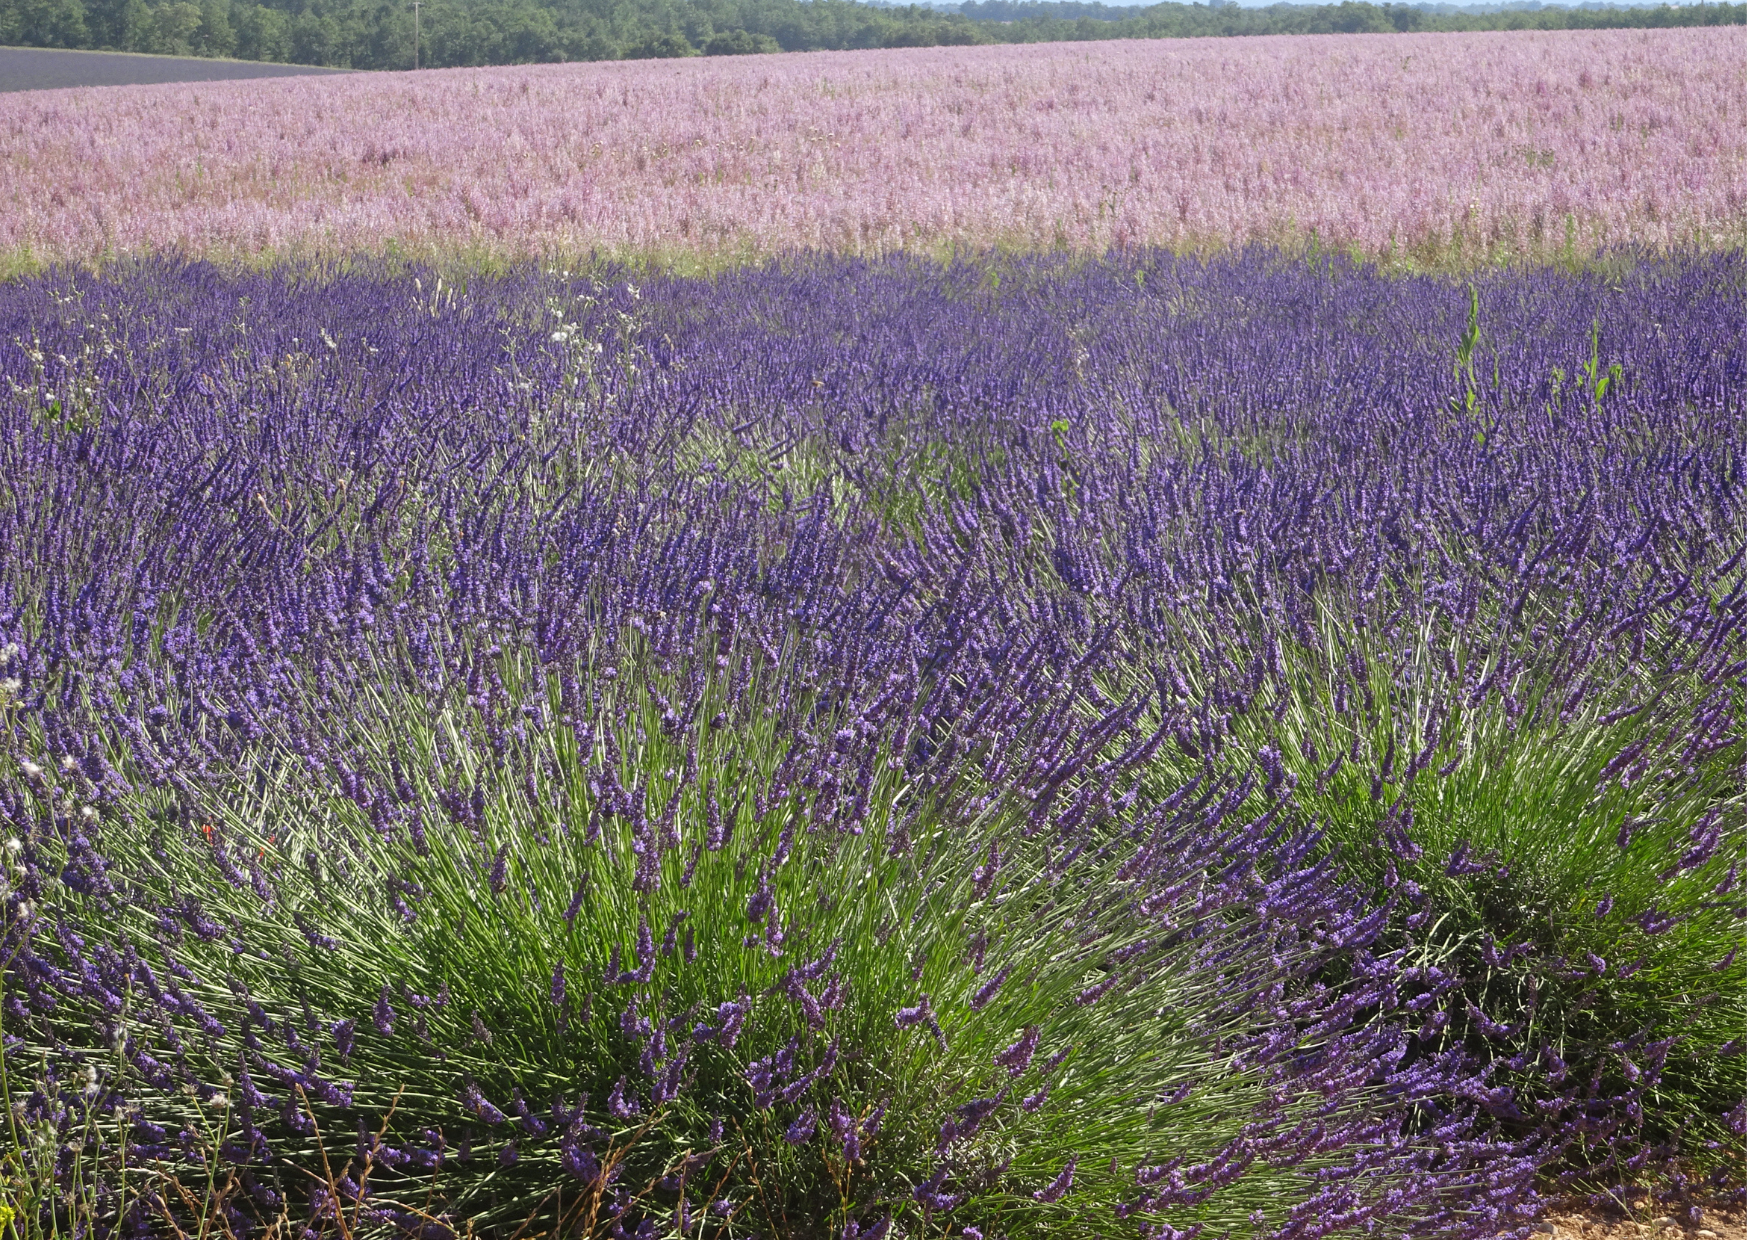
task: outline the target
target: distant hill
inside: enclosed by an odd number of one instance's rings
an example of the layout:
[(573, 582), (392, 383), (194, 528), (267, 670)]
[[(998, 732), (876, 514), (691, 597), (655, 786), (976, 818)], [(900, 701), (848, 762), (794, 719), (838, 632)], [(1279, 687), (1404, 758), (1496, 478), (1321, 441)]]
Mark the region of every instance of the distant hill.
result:
[[(1461, 9), (1451, 4), (1343, 3), (1242, 8), (1228, 0), (1205, 4), (1163, 3), (1137, 9), (1076, 0), (968, 0), (955, 8), (859, 3), (854, 0), (420, 0), (418, 63), (426, 67), (935, 45), (1299, 33), (1634, 27), (1737, 24), (1748, 22), (1748, 3), (1575, 8), (1508, 5)], [(407, 0), (0, 0), (0, 45), (130, 51), (364, 69), (408, 69), (414, 64), (414, 12)]]

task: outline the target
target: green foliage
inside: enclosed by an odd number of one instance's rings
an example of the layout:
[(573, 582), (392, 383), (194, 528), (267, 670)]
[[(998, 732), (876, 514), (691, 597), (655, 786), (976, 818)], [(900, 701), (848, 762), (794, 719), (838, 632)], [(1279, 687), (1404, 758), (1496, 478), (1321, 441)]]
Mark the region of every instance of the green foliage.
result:
[[(1723, 1117), (1741, 1101), (1741, 1040), (1748, 975), (1741, 952), (1744, 714), (1738, 683), (1708, 677), (1654, 651), (1673, 631), (1655, 635), (1638, 654), (1626, 645), (1576, 689), (1555, 685), (1572, 616), (1569, 598), (1556, 582), (1524, 595), (1515, 610), (1460, 617), (1439, 607), (1408, 619), (1415, 582), (1401, 582), (1370, 599), (1326, 599), (1314, 642), (1281, 642), (1279, 691), (1229, 721), (1235, 745), (1278, 750), (1303, 811), (1324, 825), (1341, 858), (1397, 909), (1391, 944), (1466, 979), (1470, 1015), (1423, 1034), (1429, 1045), (1465, 1044), (1526, 1100), (1554, 1111), (1587, 1085), (1603, 1098), (1628, 1088), (1648, 1055), (1663, 1062), (1656, 1107), (1645, 1107), (1640, 1136), (1647, 1145), (1681, 1150), (1689, 1168), (1710, 1168), (1740, 1148)], [(1188, 644), (1206, 640), (1208, 627), (1244, 625), (1242, 608), (1216, 620), (1181, 616)], [(1197, 757), (1166, 749), (1158, 762), (1161, 786), (1197, 768)], [(1594, 339), (1584, 390), (1599, 401), (1620, 375), (1601, 368)], [(1587, 1146), (1569, 1153), (1568, 1181), (1587, 1183)], [(1258, 630), (1255, 651), (1242, 638), (1233, 655), (1251, 659), (1267, 643)], [(1186, 669), (1192, 696), (1212, 689)], [(1695, 593), (1721, 589), (1696, 580)]]
[(1591, 354), (1581, 369), (1585, 377), (1587, 394), (1599, 405), (1612, 387), (1618, 387), (1624, 376), (1624, 369), (1620, 362), (1613, 362), (1604, 369), (1601, 359), (1600, 341), (1601, 327), (1599, 322), (1593, 322), (1591, 336)]
[(704, 43), (701, 49), (704, 55), (729, 55), (770, 53), (782, 50), (775, 39), (768, 35), (755, 33), (742, 29), (714, 33)]
[(1474, 416), (1479, 396), (1474, 369), (1474, 356), (1481, 339), (1479, 323), (1479, 296), (1472, 284), (1468, 289), (1469, 303), (1468, 315), (1464, 332), (1459, 342), (1452, 376), (1464, 383), (1464, 396), (1460, 402), (1453, 398), (1454, 405), (1467, 415)]
[[(1742, 853), (1741, 737), (1708, 753), (1687, 743), (1706, 714), (1720, 710), (1740, 728), (1741, 700), (1692, 674), (1620, 663), (1618, 679), (1579, 702), (1552, 691), (1543, 675), (1520, 670), (1503, 689), (1503, 709), (1466, 697), (1430, 664), (1453, 664), (1466, 686), (1509, 672), (1495, 639), (1508, 650), (1527, 646), (1536, 623), (1526, 619), (1520, 630), (1426, 631), (1423, 644), (1404, 650), (1365, 632), (1331, 633), (1324, 651), (1308, 652), (1282, 749), (1297, 754), (1302, 800), (1379, 886), (1403, 896), (1404, 942), (1474, 980), (1468, 998), (1504, 1032), (1471, 1018), (1446, 1033), (1502, 1065), (1499, 1075), (1531, 1098), (1551, 1098), (1548, 1053), (1601, 1075), (1604, 1092), (1625, 1089), (1637, 1054), (1670, 1039), (1659, 1104), (1643, 1117), (1648, 1139), (1683, 1144), (1698, 1165), (1712, 1161), (1706, 1143), (1731, 1141), (1718, 1119), (1740, 1098), (1739, 1072), (1723, 1048), (1741, 1035), (1744, 976), (1733, 865)], [(1344, 660), (1371, 668), (1377, 713), (1334, 710)], [(1385, 668), (1404, 659), (1424, 661), (1424, 694), (1405, 700), (1385, 686)], [(1393, 822), (1404, 826), (1420, 859), (1396, 861), (1383, 841)], [(1327, 762), (1345, 749), (1364, 756), (1326, 779), (1310, 755)], [(1380, 783), (1374, 774), (1394, 752), (1395, 774)], [(1422, 775), (1408, 768), (1423, 755)]]
[[(509, 1234), (537, 1219), (548, 1234), (593, 1235), (594, 1199), (564, 1173), (550, 1144), (514, 1156), (521, 1128), (496, 1120), (484, 1135), (465, 1101), (470, 1084), (507, 1110), (510, 1098), (605, 1097), (641, 1071), (625, 1022), (640, 1016), (681, 1032), (737, 992), (751, 1011), (739, 1043), (697, 1046), (683, 1097), (622, 1118), (602, 1156), (640, 1194), (705, 1150), (708, 1199), (733, 1202), (725, 1235), (818, 1236), (816, 1225), (888, 1211), (934, 1235), (911, 1193), (936, 1164), (939, 1117), (974, 1099), (1002, 1093), (999, 1121), (954, 1156), (955, 1176), (974, 1196), (954, 1217), (1022, 1237), (1079, 1235), (1132, 1193), (1135, 1167), (1168, 1153), (1196, 1163), (1237, 1138), (1279, 1085), (1246, 1060), (1236, 1037), (1254, 1029), (1242, 992), (1205, 961), (1262, 935), (1288, 958), (1316, 952), (1244, 906), (1198, 911), (1198, 932), (1161, 942), (1155, 922), (1137, 915), (1117, 876), (1156, 841), (1112, 821), (1104, 847), (1077, 860), (1054, 857), (1051, 833), (1032, 830), (1030, 803), (985, 784), (975, 752), (957, 783), (921, 797), (894, 760), (873, 766), (865, 831), (821, 829), (805, 788), (759, 803), (792, 742), (771, 714), (733, 699), (728, 673), (709, 684), (692, 715), (734, 719), (688, 730), (660, 707), (684, 685), (629, 629), (576, 673), (593, 677), (606, 732), (566, 723), (531, 729), (509, 757), (481, 743), (484, 721), (463, 698), (386, 685), (342, 725), (405, 776), (426, 814), (421, 832), (385, 835), (341, 789), (263, 745), (253, 774), (193, 814), (170, 793), (141, 790), (105, 814), (149, 865), (139, 879), (158, 897), (198, 890), (206, 916), (283, 950), (244, 953), (188, 935), (177, 947), (190, 995), (232, 1029), (247, 1029), (251, 1004), (289, 1022), (297, 1012), (387, 1012), (397, 1038), (360, 1036), (345, 1062), (351, 1105), (299, 1095), (312, 1127), (285, 1166), (342, 1164), (362, 1131), (399, 1145), (428, 1130), (473, 1134), (470, 1160), (449, 1162), (440, 1179), (378, 1167), (375, 1204), (446, 1210), (481, 1234)], [(231, 1035), (189, 1049), (211, 1093), (159, 1098), (151, 1121), (204, 1133), (202, 1151), (239, 1139), (240, 1048)], [(728, 828), (723, 846), (669, 849), (651, 886), (634, 890), (636, 832), (601, 809), (596, 782), (604, 769), (668, 807), (663, 822), (692, 838), (715, 813)], [(1288, 1173), (1260, 1161), (1206, 1205), (1182, 1208), (1177, 1221), (1225, 1231), (1279, 1218), (1315, 1176), (1316, 1160)], [(790, 1045), (805, 1064), (838, 1059), (811, 1104), (823, 1116), (817, 1137), (796, 1144), (782, 1127), (803, 1105), (755, 1106), (747, 1066)], [(544, 696), (556, 718), (564, 701), (559, 676), (520, 650), (474, 650), (513, 697)], [(826, 958), (845, 1001), (810, 1023), (784, 990), (796, 962)], [(884, 1116), (857, 1163), (847, 1165), (822, 1122), (828, 1095), (859, 1117)], [(69, 1028), (105, 1089), (125, 1086), (131, 1066), (91, 1030)], [(748, 697), (766, 704), (794, 690), (800, 714), (829, 709), (784, 669), (761, 666)], [(1288, 1109), (1328, 1124), (1367, 1102), (1308, 1094)], [(172, 1174), (208, 1202), (216, 1190), (184, 1167), (135, 1168), (135, 1192)], [(1040, 1031), (1036, 1062), (1010, 1074), (994, 1058), (1030, 1028)], [(1076, 1153), (1076, 1192), (1059, 1203), (1032, 1200)], [(240, 863), (273, 877), (267, 903), (223, 874)], [(892, 1018), (921, 994), (931, 999), (942, 1031)], [(621, 965), (638, 965), (640, 936), (651, 977), (635, 988), (602, 983)], [(471, 787), (479, 824), (442, 816), (438, 803)], [(762, 929), (741, 914), (762, 891), (774, 904)], [(1123, 960), (1123, 984), (1092, 1004), (1082, 991), (1114, 976)], [(1210, 868), (1181, 880), (1198, 888), (1227, 863), (1211, 853)], [(128, 932), (149, 938), (152, 918), (130, 909)], [(973, 992), (1001, 974), (1012, 979), (979, 1002)], [(29, 744), (2, 768), (15, 781), (29, 751)], [(786, 862), (769, 863), (779, 836), (792, 841)], [(569, 983), (563, 1005), (553, 1003), (557, 967)], [(1022, 1110), (1020, 1095), (1044, 1089), (1046, 1101)], [(1000, 882), (981, 875), (999, 847)], [(701, 779), (688, 785), (675, 771), (695, 763)]]
[(0, 43), (19, 43), (52, 48), (76, 48), (91, 46), (91, 36), (84, 8), (80, 0), (6, 0), (0, 7)]

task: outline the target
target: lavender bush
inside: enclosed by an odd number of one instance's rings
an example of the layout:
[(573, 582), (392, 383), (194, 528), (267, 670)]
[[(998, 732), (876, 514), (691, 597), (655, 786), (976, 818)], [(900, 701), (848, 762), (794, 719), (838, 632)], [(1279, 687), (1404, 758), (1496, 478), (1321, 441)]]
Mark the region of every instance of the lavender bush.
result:
[(700, 281), (530, 269), (494, 279), (315, 268), (245, 276), (165, 263), (12, 284), (0, 299), (5, 361), (0, 815), (9, 834), (4, 1069), (19, 1153), (7, 1173), (30, 1227), (589, 1235), (1151, 1235), (1500, 1234), (1526, 1224), (1538, 1180), (1662, 1192), (1708, 1177), (1734, 1191), (1742, 1150), (1742, 267), (1740, 255), (1480, 278), (1473, 289), (1251, 253), (1205, 265), (1145, 254), (1101, 263), (990, 258), (951, 266), (807, 259)]

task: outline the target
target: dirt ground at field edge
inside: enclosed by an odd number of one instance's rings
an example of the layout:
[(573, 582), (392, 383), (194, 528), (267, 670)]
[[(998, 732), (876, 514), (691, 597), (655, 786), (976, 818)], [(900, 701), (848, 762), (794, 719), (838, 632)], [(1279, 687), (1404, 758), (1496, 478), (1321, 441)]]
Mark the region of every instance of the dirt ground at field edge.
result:
[(1547, 1213), (1538, 1226), (1538, 1232), (1555, 1240), (1748, 1240), (1742, 1208), (1703, 1209), (1699, 1222), (1693, 1224), (1676, 1214), (1648, 1210), (1633, 1219), (1611, 1211), (1555, 1207)]

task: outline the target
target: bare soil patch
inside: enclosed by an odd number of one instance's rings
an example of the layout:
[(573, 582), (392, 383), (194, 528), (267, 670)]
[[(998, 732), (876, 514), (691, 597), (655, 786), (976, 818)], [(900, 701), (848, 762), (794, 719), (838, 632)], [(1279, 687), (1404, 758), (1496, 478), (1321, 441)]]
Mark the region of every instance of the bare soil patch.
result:
[(1631, 1218), (1618, 1212), (1590, 1209), (1555, 1209), (1544, 1218), (1538, 1229), (1544, 1235), (1551, 1235), (1554, 1240), (1748, 1240), (1743, 1211), (1740, 1207), (1717, 1209), (1703, 1208), (1697, 1222), (1687, 1219), (1684, 1212), (1666, 1212), (1660, 1209), (1648, 1209)]

